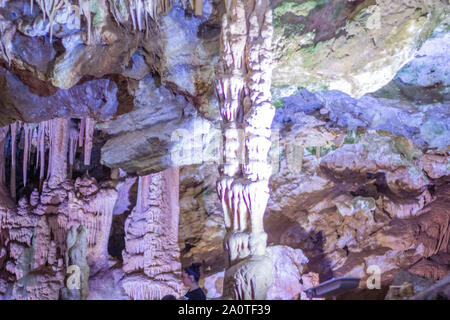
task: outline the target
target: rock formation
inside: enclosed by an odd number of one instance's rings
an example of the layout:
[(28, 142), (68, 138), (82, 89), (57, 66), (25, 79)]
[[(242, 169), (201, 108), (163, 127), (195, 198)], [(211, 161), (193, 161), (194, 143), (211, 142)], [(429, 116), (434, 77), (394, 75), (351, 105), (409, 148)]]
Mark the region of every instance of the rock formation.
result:
[(269, 195), (268, 182), (272, 169), (267, 160), (268, 152), (271, 145), (270, 129), (275, 110), (271, 102), (270, 88), (271, 84), (272, 14), (268, 1), (230, 1), (222, 23), (221, 56), (217, 70), (216, 90), (218, 97), (220, 111), (223, 121), (223, 165), (220, 169), (221, 176), (217, 184), (217, 191), (222, 204), (225, 225), (227, 232), (224, 241), (226, 256), (226, 270), (224, 282), (224, 297), (239, 299), (264, 299), (271, 284), (271, 271), (272, 263), (265, 253), (267, 237), (263, 225), (263, 218)]
[(123, 268), (125, 275), (123, 282), (123, 287), (127, 295), (134, 300), (160, 299), (164, 296), (170, 294), (181, 296), (181, 265), (179, 261), (178, 232), (178, 217), (179, 213), (178, 198), (179, 178), (178, 169), (169, 169), (163, 172), (140, 177), (139, 181), (137, 202), (135, 207), (125, 223), (125, 249), (123, 253)]
[[(54, 119), (35, 126), (23, 125), (24, 144), (23, 153), (16, 152), (14, 140), (18, 137), (15, 130), (21, 126), (11, 125), (11, 148), (24, 159), (30, 159), (31, 136), (34, 140), (36, 159), (34, 163), (41, 165), (38, 176), (44, 179), (41, 185), (39, 179), (31, 194), (22, 196), (18, 202), (17, 207), (11, 203), (2, 212), (2, 232), (7, 234), (4, 244), (11, 251), (6, 257), (6, 270), (9, 274), (8, 279), (16, 281), (12, 289), (12, 297), (16, 299), (57, 299), (60, 290), (64, 285), (66, 263), (78, 258), (71, 256), (71, 250), (66, 243), (66, 238), (73, 227), (82, 225), (89, 230), (89, 236), (85, 239), (87, 247), (87, 261), (95, 271), (107, 260), (107, 247), (113, 209), (117, 198), (117, 191), (104, 185), (101, 189), (94, 178), (84, 177), (71, 180), (68, 176), (69, 136), (70, 119)], [(81, 271), (84, 275), (82, 279), (82, 287), (86, 288), (89, 271), (85, 271), (86, 265), (80, 265)], [(29, 169), (24, 160), (23, 173), (23, 182)], [(86, 299), (87, 291), (82, 289), (81, 297)], [(46, 177), (42, 176), (44, 167), (48, 167)], [(16, 188), (11, 184), (11, 191), (15, 196)], [(68, 249), (69, 259), (63, 260)], [(42, 269), (46, 272), (38, 273), (33, 271)], [(13, 161), (10, 168), (13, 169)], [(4, 194), (6, 200), (8, 195)]]

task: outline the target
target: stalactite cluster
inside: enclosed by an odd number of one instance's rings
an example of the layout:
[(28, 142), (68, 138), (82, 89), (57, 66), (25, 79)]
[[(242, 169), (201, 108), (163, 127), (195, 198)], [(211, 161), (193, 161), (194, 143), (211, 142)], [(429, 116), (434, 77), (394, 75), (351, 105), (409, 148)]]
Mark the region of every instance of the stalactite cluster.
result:
[[(69, 8), (72, 6), (68, 0), (36, 0), (37, 3), (43, 14), (44, 21), (47, 17), (49, 19), (50, 27), (50, 40), (53, 36), (53, 25), (56, 14), (59, 9), (64, 5)], [(30, 6), (31, 12), (33, 9), (33, 0), (30, 0)], [(88, 19), (88, 24), (89, 28), (88, 34), (90, 34), (90, 19)], [(86, 17), (90, 16), (90, 12), (84, 13)], [(87, 1), (80, 0), (80, 6), (82, 7), (83, 2)]]
[[(159, 14), (167, 14), (173, 5), (174, 0), (127, 0), (121, 1), (113, 0), (109, 0), (111, 8), (117, 8), (125, 4), (129, 13), (134, 29), (141, 31), (148, 30), (148, 15), (154, 20), (156, 20)], [(57, 11), (63, 8), (71, 11), (73, 5), (70, 0), (34, 0), (30, 0), (30, 8), (33, 12), (33, 5), (35, 1), (42, 12), (44, 20), (48, 18), (50, 25), (50, 40), (53, 36), (53, 26)], [(74, 5), (81, 19), (82, 15), (85, 19), (87, 24), (87, 43), (91, 45), (91, 37), (92, 21), (91, 14), (93, 6), (93, 0), (78, 0), (78, 6)], [(203, 0), (188, 0), (190, 7), (193, 8), (196, 15), (201, 16), (203, 7)], [(113, 15), (119, 24), (121, 21), (114, 13)], [(186, 6), (188, 4), (184, 1), (181, 3)]]
[[(58, 299), (60, 290), (64, 285), (65, 274), (67, 266), (64, 262), (64, 256), (67, 250), (66, 236), (72, 227), (84, 226), (87, 231), (86, 243), (87, 249), (86, 259), (96, 272), (108, 259), (107, 247), (114, 206), (117, 198), (117, 191), (107, 186), (100, 187), (95, 179), (87, 176), (72, 181), (68, 174), (68, 163), (72, 164), (76, 150), (75, 146), (81, 142), (85, 148), (85, 159), (89, 160), (91, 151), (94, 123), (93, 119), (84, 119), (80, 134), (72, 121), (67, 119), (54, 119), (34, 125), (18, 122), (0, 129), (0, 146), (4, 146), (9, 141), (11, 152), (11, 160), (17, 155), (23, 159), (23, 181), (27, 185), (30, 161), (33, 149), (36, 157), (36, 166), (40, 166), (39, 172), (40, 184), (32, 192), (21, 197), (16, 206), (12, 200), (7, 210), (0, 209), (0, 233), (6, 235), (4, 245), (9, 253), (6, 259), (6, 270), (9, 274), (8, 281), (14, 282), (12, 299)], [(11, 182), (15, 182), (16, 163), (11, 161)], [(11, 198), (16, 197), (16, 186), (11, 183)], [(4, 176), (5, 168), (4, 155), (0, 166)], [(7, 199), (3, 182), (1, 187), (3, 199)], [(16, 150), (18, 146), (22, 146), (22, 154)], [(44, 175), (47, 162), (47, 175)], [(38, 269), (46, 272), (33, 272)], [(82, 298), (87, 298), (84, 292)]]
[[(4, 245), (7, 249), (5, 270), (8, 274), (7, 281), (13, 284), (12, 299), (72, 299), (78, 297), (83, 299), (87, 297), (87, 273), (95, 273), (109, 263), (108, 243), (112, 222), (112, 217), (118, 194), (109, 184), (99, 185), (95, 179), (86, 175), (73, 181), (68, 175), (73, 164), (78, 147), (84, 147), (83, 162), (89, 165), (95, 122), (92, 118), (81, 119), (78, 129), (70, 119), (55, 119), (37, 124), (15, 123), (1, 129), (0, 144), (5, 147), (9, 141), (11, 153), (23, 161), (24, 182), (27, 174), (35, 152), (35, 162), (39, 169), (40, 185), (28, 195), (21, 196), (16, 206), (13, 201), (9, 210), (0, 205), (0, 234), (6, 234)], [(181, 295), (180, 254), (178, 245), (179, 183), (178, 169), (172, 169), (139, 178), (138, 197), (136, 206), (124, 224), (126, 232), (123, 269), (126, 275), (121, 284), (131, 299), (159, 299), (168, 294)], [(81, 292), (71, 290), (65, 286), (70, 265), (78, 259), (84, 269)], [(69, 240), (71, 233), (82, 240), (75, 248)], [(84, 257), (78, 257), (75, 251), (85, 252)], [(3, 178), (5, 168), (3, 159), (1, 165)], [(16, 172), (15, 163), (11, 168)], [(2, 194), (6, 191), (1, 185)], [(46, 271), (41, 274), (37, 269)]]
[(181, 288), (180, 283), (180, 272), (181, 266), (179, 260), (180, 254), (178, 244), (178, 217), (179, 211), (178, 202), (179, 176), (178, 169), (169, 169), (162, 172), (140, 177), (139, 179), (137, 203), (131, 214), (125, 222), (125, 249), (123, 253), (124, 264), (123, 268), (127, 275), (123, 281), (123, 287), (128, 296), (135, 300), (150, 299), (160, 299), (169, 293), (179, 297)]
[[(125, 4), (127, 5), (133, 26), (134, 29), (141, 31), (148, 30), (148, 15), (152, 19), (156, 21), (159, 14), (167, 14), (174, 4), (174, 0), (125, 0)], [(181, 3), (184, 7), (190, 6), (194, 11), (195, 15), (200, 16), (202, 15), (203, 5), (203, 0), (182, 0)], [(117, 4), (117, 0), (109, 0), (112, 7), (117, 8), (121, 5)], [(120, 18), (113, 14), (117, 22), (120, 23)]]
[[(16, 197), (16, 172), (17, 142), (23, 144), (23, 160), (22, 164), (23, 186), (27, 186), (29, 168), (32, 161), (32, 153), (35, 153), (35, 168), (39, 168), (39, 177), (42, 185), (45, 173), (47, 167), (47, 178), (52, 185), (57, 185), (64, 181), (68, 176), (68, 172), (72, 171), (78, 147), (84, 147), (84, 165), (90, 165), (90, 161), (92, 148), (92, 140), (94, 132), (95, 120), (88, 117), (81, 120), (79, 132), (74, 128), (74, 124), (69, 120), (65, 119), (55, 119), (42, 122), (38, 124), (29, 124), (18, 121), (9, 126), (9, 136), (7, 127), (1, 128), (3, 137), (0, 147), (0, 157), (5, 158), (5, 144), (8, 138), (10, 142), (11, 157), (10, 180), (10, 193), (14, 200)], [(0, 177), (5, 183), (5, 160), (0, 163)]]
[(227, 3), (227, 13), (223, 16), (221, 39), (221, 56), (216, 72), (216, 90), (223, 122), (224, 151), (224, 163), (220, 170), (221, 176), (217, 184), (217, 191), (222, 203), (227, 234), (224, 241), (224, 246), (227, 256), (224, 289), (224, 297), (239, 299), (264, 299), (271, 282), (271, 261), (265, 254), (267, 235), (264, 231), (263, 217), (269, 196), (268, 180), (272, 170), (267, 158), (270, 147), (271, 125), (275, 110), (271, 103), (270, 89), (272, 69), (271, 65), (272, 57), (271, 49), (273, 29), (272, 24), (272, 13), (267, 0), (246, 1), (232, 0)]

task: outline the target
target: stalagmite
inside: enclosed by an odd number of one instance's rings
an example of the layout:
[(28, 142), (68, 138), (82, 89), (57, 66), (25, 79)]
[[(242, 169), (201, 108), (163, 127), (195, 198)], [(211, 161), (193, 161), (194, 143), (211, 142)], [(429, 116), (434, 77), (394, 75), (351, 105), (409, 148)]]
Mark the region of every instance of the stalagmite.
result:
[(125, 249), (123, 253), (123, 270), (127, 273), (122, 284), (125, 291), (134, 300), (148, 299), (160, 299), (165, 295), (172, 294), (178, 296), (181, 292), (180, 272), (181, 266), (179, 261), (180, 255), (178, 243), (179, 195), (179, 174), (178, 169), (168, 169), (162, 172), (140, 177), (138, 188), (138, 199), (135, 207), (125, 223)]
[(93, 142), (94, 129), (95, 125), (95, 120), (91, 118), (87, 117), (89, 118), (86, 118), (85, 128), (85, 132), (84, 153), (84, 164), (86, 165), (90, 165), (91, 159), (91, 154)]
[(227, 11), (222, 21), (221, 46), (221, 55), (216, 71), (216, 91), (223, 122), (224, 152), (224, 163), (219, 169), (221, 176), (217, 184), (217, 191), (222, 203), (227, 233), (224, 240), (224, 247), (226, 254), (226, 270), (224, 282), (224, 298), (241, 299), (264, 299), (272, 282), (272, 263), (266, 253), (267, 235), (264, 231), (263, 218), (269, 195), (268, 182), (272, 169), (268, 162), (267, 157), (270, 146), (271, 124), (276, 110), (271, 103), (271, 70), (272, 54), (271, 50), (273, 29), (272, 24), (272, 11), (267, 0), (232, 0), (227, 3)]

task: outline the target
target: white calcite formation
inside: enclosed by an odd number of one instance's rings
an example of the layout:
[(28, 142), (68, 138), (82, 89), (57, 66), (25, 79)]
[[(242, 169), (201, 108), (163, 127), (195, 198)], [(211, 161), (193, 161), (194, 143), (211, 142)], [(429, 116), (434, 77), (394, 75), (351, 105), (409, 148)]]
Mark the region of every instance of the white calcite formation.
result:
[[(118, 23), (124, 22), (124, 20), (131, 20), (135, 30), (144, 31), (145, 29), (148, 33), (149, 22), (148, 19), (149, 15), (155, 21), (158, 15), (162, 13), (167, 14), (172, 7), (174, 2), (173, 0), (128, 0), (120, 1), (108, 0), (113, 16)], [(74, 12), (79, 15), (79, 21), (83, 15), (86, 21), (87, 27), (87, 44), (92, 44), (92, 34), (91, 30), (94, 22), (91, 16), (91, 12), (95, 12), (95, 10), (99, 10), (99, 1), (87, 0), (79, 0), (78, 5), (73, 4), (71, 0), (35, 0), (42, 13), (43, 19), (49, 19), (49, 28), (50, 38), (53, 38), (53, 25), (58, 15), (58, 11), (68, 11), (65, 23), (70, 23), (71, 13)], [(185, 7), (189, 3), (190, 7), (195, 10), (195, 14), (199, 16), (202, 15), (203, 0), (186, 0), (181, 2)], [(30, 0), (30, 11), (33, 11), (34, 0)], [(107, 3), (103, 0), (100, 5), (103, 6)]]
[[(68, 180), (52, 189), (46, 180), (41, 193), (36, 189), (30, 196), (21, 198), (17, 207), (2, 212), (2, 230), (8, 234), (7, 244), (10, 248), (6, 269), (11, 275), (10, 280), (15, 281), (12, 298), (17, 299), (58, 299), (58, 292), (65, 286), (64, 280), (67, 266), (63, 260), (67, 250), (66, 237), (71, 228), (81, 226), (85, 227), (88, 231), (86, 242), (87, 248), (85, 258), (94, 271), (100, 269), (108, 260), (107, 247), (113, 208), (117, 198), (117, 192), (113, 189), (106, 187), (100, 188), (94, 178), (77, 178), (75, 184)], [(43, 267), (46, 272), (41, 272)]]
[[(68, 177), (68, 164), (71, 172), (75, 159), (75, 155), (78, 147), (84, 147), (84, 163), (86, 166), (90, 165), (91, 156), (95, 123), (94, 119), (88, 117), (81, 119), (79, 133), (73, 126), (73, 121), (66, 119), (58, 118), (36, 124), (23, 123), (19, 121), (11, 124), (9, 130), (9, 134), (11, 138), (11, 157), (10, 192), (13, 199), (16, 197), (16, 157), (18, 140), (23, 135), (23, 161), (22, 163), (23, 185), (27, 187), (27, 176), (31, 162), (31, 155), (33, 150), (36, 156), (35, 166), (40, 168), (39, 174), (42, 185), (45, 173), (45, 168), (47, 167), (47, 176), (48, 181), (51, 186), (56, 186), (65, 181)], [(5, 140), (8, 134), (8, 127), (3, 127), (1, 133), (4, 137), (2, 141), (4, 146)], [(5, 161), (2, 161), (2, 172), (4, 178), (4, 167)], [(0, 156), (5, 157), (4, 148), (2, 148)]]
[[(0, 144), (4, 147), (10, 132), (12, 153), (23, 161), (23, 181), (27, 188), (33, 185), (25, 182), (26, 173), (34, 172), (28, 167), (35, 167), (40, 179), (35, 189), (19, 199), (17, 204), (9, 197), (5, 184), (5, 155), (1, 153), (0, 214), (0, 264), (6, 273), (1, 275), (2, 294), (5, 299), (84, 299), (89, 297), (88, 276), (108, 269), (111, 265), (108, 247), (114, 209), (124, 199), (118, 199), (118, 188), (113, 180), (101, 184), (88, 175), (72, 180), (71, 173), (79, 148), (85, 147), (80, 160), (89, 166), (95, 122), (90, 118), (81, 119), (79, 127), (70, 119), (55, 119), (37, 124), (15, 123), (9, 127), (0, 128)], [(122, 269), (125, 276), (120, 282), (121, 288), (130, 299), (160, 299), (166, 294), (182, 295), (180, 253), (178, 245), (179, 191), (179, 169), (170, 169), (163, 172), (141, 177), (139, 181), (137, 203), (125, 224), (125, 246)], [(17, 187), (14, 180), (11, 190), (15, 196)], [(74, 269), (79, 269), (79, 278), (74, 279)], [(16, 173), (15, 161), (10, 169)]]
[(123, 268), (125, 275), (122, 285), (126, 293), (131, 299), (138, 300), (160, 299), (164, 296), (171, 294), (177, 296), (181, 296), (181, 274), (180, 253), (178, 245), (179, 193), (179, 174), (178, 169), (168, 169), (162, 172), (140, 177), (139, 179), (137, 203), (125, 223), (125, 249), (123, 253)]
[(221, 55), (216, 72), (216, 91), (223, 123), (224, 144), (223, 148), (224, 162), (220, 169), (220, 177), (217, 183), (217, 191), (222, 204), (227, 233), (224, 240), (224, 246), (226, 254), (226, 269), (224, 283), (224, 298), (241, 299), (264, 299), (272, 282), (272, 262), (266, 254), (267, 235), (263, 226), (263, 217), (269, 196), (268, 180), (272, 170), (267, 160), (270, 145), (271, 125), (275, 111), (271, 101), (272, 51), (271, 50), (273, 30), (272, 25), (272, 11), (267, 0), (245, 1), (233, 0), (227, 2), (227, 13), (223, 16), (221, 39)]
[[(13, 284), (8, 298), (17, 299), (59, 299), (61, 290), (65, 287), (65, 274), (69, 272), (67, 262), (74, 263), (71, 251), (66, 241), (70, 230), (78, 230), (81, 225), (86, 229), (86, 233), (79, 242), (86, 242), (83, 257), (78, 254), (76, 258), (87, 262), (94, 273), (107, 263), (108, 255), (107, 248), (114, 206), (117, 199), (117, 191), (107, 184), (99, 185), (95, 179), (87, 176), (73, 180), (68, 176), (68, 159), (69, 153), (71, 119), (54, 119), (37, 125), (23, 124), (11, 124), (11, 144), (12, 154), (16, 154), (17, 129), (23, 127), (23, 171), (24, 183), (28, 167), (32, 145), (36, 148), (36, 164), (40, 165), (41, 185), (30, 194), (21, 197), (16, 205), (12, 199), (15, 195), (15, 185), (11, 185), (11, 199), (7, 193), (5, 186), (1, 182), (0, 221), (0, 232), (3, 236), (0, 250), (5, 251), (2, 257), (5, 265), (6, 281)], [(81, 267), (85, 279), (80, 279), (85, 287), (81, 291), (81, 298), (87, 298), (86, 284), (88, 271), (85, 263)], [(6, 137), (7, 128), (2, 128), (2, 137)], [(48, 169), (45, 179), (43, 174), (46, 162)], [(10, 167), (15, 173), (15, 162)], [(1, 168), (6, 164), (2, 161)], [(15, 177), (10, 179), (15, 182)]]

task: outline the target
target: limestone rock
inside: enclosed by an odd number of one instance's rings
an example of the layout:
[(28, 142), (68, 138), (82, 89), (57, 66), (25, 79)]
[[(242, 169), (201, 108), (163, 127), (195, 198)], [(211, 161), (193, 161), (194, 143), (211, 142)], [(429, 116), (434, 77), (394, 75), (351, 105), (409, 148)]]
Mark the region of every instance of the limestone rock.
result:
[(296, 1), (277, 1), (274, 10), (275, 37), (274, 42), (275, 54), (274, 87), (288, 86), (305, 87), (311, 90), (339, 90), (355, 97), (360, 97), (369, 92), (374, 92), (394, 78), (397, 72), (411, 57), (423, 41), (438, 23), (440, 15), (448, 9), (448, 5), (443, 1), (438, 1), (432, 4), (426, 1), (329, 1), (323, 2), (294, 0)]

